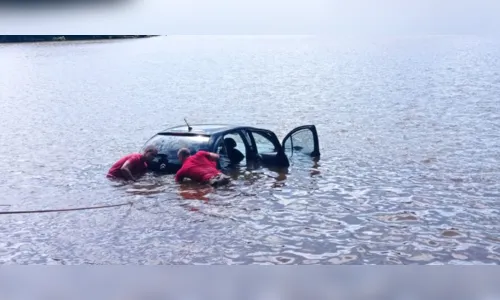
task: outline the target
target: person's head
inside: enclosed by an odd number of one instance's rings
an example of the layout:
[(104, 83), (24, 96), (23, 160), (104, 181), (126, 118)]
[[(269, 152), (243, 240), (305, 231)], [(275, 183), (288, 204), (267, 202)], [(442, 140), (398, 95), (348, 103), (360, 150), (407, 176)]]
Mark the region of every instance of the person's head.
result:
[(178, 158), (181, 163), (182, 164), (190, 155), (190, 150), (187, 148), (181, 148), (178, 152), (177, 154)]
[(224, 143), (226, 147), (226, 148), (230, 149), (234, 149), (236, 147), (236, 143), (234, 139), (230, 138), (226, 138), (224, 139)]
[(158, 150), (153, 146), (148, 146), (144, 151), (143, 156), (145, 160), (149, 162), (153, 160), (156, 155), (158, 154)]

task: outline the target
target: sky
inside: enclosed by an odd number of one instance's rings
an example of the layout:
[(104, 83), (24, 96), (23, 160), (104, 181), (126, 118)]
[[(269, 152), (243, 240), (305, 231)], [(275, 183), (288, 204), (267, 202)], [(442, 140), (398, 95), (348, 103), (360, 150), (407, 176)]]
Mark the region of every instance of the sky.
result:
[(85, 7), (65, 9), (61, 6), (38, 10), (13, 10), (0, 7), (0, 31), (4, 34), (164, 34), (168, 35), (185, 34), (326, 34), (349, 35), (365, 34), (398, 35), (461, 34), (492, 34), (497, 35), (500, 30), (500, 0), (346, 0), (174, 0), (129, 0), (108, 6), (92, 4)]

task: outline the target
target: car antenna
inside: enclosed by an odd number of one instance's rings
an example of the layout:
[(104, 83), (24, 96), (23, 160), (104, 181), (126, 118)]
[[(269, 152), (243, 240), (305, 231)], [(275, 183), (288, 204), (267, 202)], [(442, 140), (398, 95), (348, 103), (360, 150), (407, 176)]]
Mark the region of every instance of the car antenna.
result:
[(185, 117), (184, 120), (186, 124), (188, 127), (188, 131), (191, 131), (192, 129), (192, 128), (188, 123)]

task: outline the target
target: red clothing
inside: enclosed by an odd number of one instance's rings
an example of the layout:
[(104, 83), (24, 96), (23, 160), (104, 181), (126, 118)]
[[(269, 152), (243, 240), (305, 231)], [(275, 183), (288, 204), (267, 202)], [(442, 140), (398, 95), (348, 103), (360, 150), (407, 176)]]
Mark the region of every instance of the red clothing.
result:
[(213, 177), (221, 173), (216, 166), (216, 162), (209, 159), (209, 152), (204, 151), (200, 150), (195, 154), (187, 158), (180, 169), (176, 174), (175, 179), (177, 181), (181, 181), (185, 177), (189, 178), (194, 181), (201, 182), (207, 182)]
[(116, 178), (120, 178), (127, 179), (126, 175), (122, 173), (121, 168), (129, 159), (130, 169), (133, 176), (141, 175), (147, 171), (147, 164), (142, 159), (142, 154), (137, 153), (133, 153), (123, 157), (119, 160), (110, 168), (108, 172), (107, 177)]

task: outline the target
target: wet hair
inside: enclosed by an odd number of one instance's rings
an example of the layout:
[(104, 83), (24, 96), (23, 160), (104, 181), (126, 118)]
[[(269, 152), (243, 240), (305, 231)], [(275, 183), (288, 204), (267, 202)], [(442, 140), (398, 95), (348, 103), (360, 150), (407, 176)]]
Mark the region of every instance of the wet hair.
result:
[(236, 147), (236, 143), (234, 139), (230, 138), (226, 138), (225, 137), (224, 142), (227, 148), (234, 148)]
[(144, 154), (146, 154), (150, 152), (154, 152), (152, 153), (157, 154), (158, 152), (157, 148), (155, 146), (151, 145), (151, 146), (146, 147), (144, 151)]
[(180, 150), (179, 148), (177, 155), (182, 157), (185, 158), (190, 156), (190, 150), (187, 148), (181, 148)]

